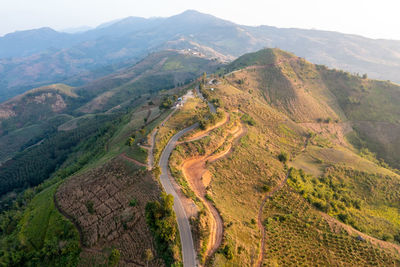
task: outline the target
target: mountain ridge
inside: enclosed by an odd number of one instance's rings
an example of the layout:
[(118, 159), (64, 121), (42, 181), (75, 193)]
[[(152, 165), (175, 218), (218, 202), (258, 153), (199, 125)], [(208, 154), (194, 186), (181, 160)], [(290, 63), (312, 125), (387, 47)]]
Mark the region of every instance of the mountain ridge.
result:
[[(0, 58), (0, 101), (31, 88), (51, 83), (66, 82), (72, 77), (81, 72), (95, 71), (128, 60), (139, 60), (149, 53), (169, 48), (192, 49), (200, 51), (210, 58), (216, 57), (225, 60), (232, 60), (241, 55), (249, 52), (253, 52), (265, 47), (278, 47), (284, 50), (292, 52), (314, 63), (358, 73), (366, 73), (373, 78), (400, 82), (397, 74), (400, 69), (400, 41), (384, 40), (376, 40), (359, 36), (327, 31), (307, 30), (292, 28), (280, 28), (268, 26), (246, 26), (237, 24), (195, 11), (188, 11), (168, 18), (149, 18), (131, 17), (123, 19), (102, 27), (93, 29), (83, 33), (65, 35), (68, 40), (58, 47), (50, 49), (50, 46), (30, 55), (24, 50), (20, 51), (20, 56), (12, 58)], [(0, 51), (5, 54), (7, 50), (0, 45)], [(0, 38), (0, 44), (4, 38)]]

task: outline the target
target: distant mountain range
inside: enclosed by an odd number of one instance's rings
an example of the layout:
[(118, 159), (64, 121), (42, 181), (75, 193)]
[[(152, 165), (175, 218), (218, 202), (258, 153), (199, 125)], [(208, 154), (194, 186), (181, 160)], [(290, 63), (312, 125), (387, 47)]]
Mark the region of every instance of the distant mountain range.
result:
[(63, 82), (73, 86), (83, 85), (83, 81), (69, 81), (70, 77), (84, 73), (89, 77), (98, 78), (95, 73), (107, 74), (140, 60), (152, 52), (168, 49), (189, 49), (209, 58), (216, 58), (223, 61), (230, 61), (245, 53), (252, 52), (265, 47), (277, 47), (292, 52), (315, 63), (359, 73), (366, 73), (373, 78), (400, 82), (398, 75), (400, 68), (400, 41), (386, 40), (376, 40), (354, 35), (315, 30), (285, 29), (267, 26), (252, 27), (240, 25), (195, 11), (190, 10), (181, 14), (166, 18), (150, 18), (130, 17), (102, 25), (94, 29), (73, 34), (55, 31), (47, 28), (11, 33), (0, 38), (0, 102), (35, 87), (57, 82)]

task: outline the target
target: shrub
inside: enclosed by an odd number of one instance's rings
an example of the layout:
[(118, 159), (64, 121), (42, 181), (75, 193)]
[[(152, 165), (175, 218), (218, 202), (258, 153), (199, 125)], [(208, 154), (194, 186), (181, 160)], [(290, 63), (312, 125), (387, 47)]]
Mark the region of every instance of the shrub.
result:
[(134, 198), (130, 201), (129, 206), (134, 207), (136, 206), (138, 201), (136, 200), (138, 199)]
[(394, 241), (397, 241), (395, 242), (400, 243), (400, 230), (398, 233), (393, 236)]
[(226, 244), (222, 250), (222, 254), (229, 260), (231, 260), (233, 257), (233, 251), (231, 246), (227, 244), (227, 246)]
[(278, 160), (284, 163), (286, 163), (288, 160), (288, 156), (286, 152), (281, 152), (278, 156)]
[(120, 251), (117, 249), (113, 249), (111, 252), (110, 256), (109, 257), (109, 265), (112, 266), (117, 266), (119, 262), (120, 258)]
[(86, 206), (88, 211), (90, 214), (94, 214), (95, 210), (94, 211), (94, 206), (93, 202), (89, 200), (89, 201), (86, 202)]
[(270, 186), (268, 185), (264, 185), (263, 184), (262, 189), (264, 192), (269, 192), (270, 190)]
[(256, 124), (255, 120), (249, 115), (248, 114), (244, 114), (241, 118), (243, 122), (244, 122), (251, 126), (255, 126)]
[(348, 214), (344, 213), (339, 213), (338, 216), (339, 220), (340, 220), (345, 223), (348, 221)]

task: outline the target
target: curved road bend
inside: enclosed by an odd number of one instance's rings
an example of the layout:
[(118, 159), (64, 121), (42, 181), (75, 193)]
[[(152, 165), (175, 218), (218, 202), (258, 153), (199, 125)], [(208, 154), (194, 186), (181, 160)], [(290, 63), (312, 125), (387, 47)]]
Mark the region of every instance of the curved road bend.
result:
[(177, 143), (178, 139), (188, 132), (198, 127), (198, 123), (196, 123), (191, 126), (182, 130), (173, 136), (167, 144), (162, 153), (160, 158), (159, 165), (161, 169), (160, 181), (163, 187), (167, 194), (173, 195), (174, 199), (174, 210), (176, 214), (180, 236), (181, 244), (182, 248), (183, 262), (183, 267), (193, 267), (197, 266), (196, 254), (195, 250), (188, 216), (186, 214), (181, 201), (179, 197), (174, 189), (172, 184), (170, 180), (172, 178), (169, 171), (168, 165), (170, 156)]
[(201, 93), (199, 89), (199, 85), (198, 87), (197, 85), (195, 89), (197, 94), (201, 100), (206, 101), (208, 105), (211, 112), (212, 113), (216, 114), (214, 113), (216, 113), (216, 109), (213, 104), (206, 100)]

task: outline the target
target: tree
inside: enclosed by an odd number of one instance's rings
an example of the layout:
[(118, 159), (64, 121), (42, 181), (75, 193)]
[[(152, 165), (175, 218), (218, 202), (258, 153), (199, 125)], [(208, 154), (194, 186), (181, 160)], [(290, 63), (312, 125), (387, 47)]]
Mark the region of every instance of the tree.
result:
[(286, 152), (281, 152), (278, 156), (279, 161), (280, 161), (284, 163), (286, 163), (288, 159), (288, 156)]
[(133, 137), (130, 137), (129, 140), (129, 146), (132, 146), (134, 144), (135, 140)]
[(113, 249), (111, 252), (110, 256), (109, 257), (109, 265), (112, 266), (117, 266), (119, 262), (120, 258), (120, 251), (117, 249)]
[(151, 250), (151, 248), (150, 250), (149, 248), (145, 250), (145, 254), (144, 257), (146, 262), (146, 266), (148, 266), (148, 263), (154, 259), (154, 256)]
[(176, 224), (176, 218), (175, 214), (173, 210), (173, 196), (162, 192), (160, 201), (147, 202), (145, 209), (146, 215), (146, 221), (155, 238), (157, 251), (157, 254), (161, 256), (164, 260), (167, 266), (171, 265), (172, 262), (174, 262), (174, 257), (173, 250), (170, 248), (175, 245), (176, 239), (176, 235), (177, 231)]
[(363, 73), (362, 79), (367, 79), (368, 77), (366, 73), (364, 75)]
[(203, 74), (202, 81), (204, 85), (206, 82), (207, 76), (206, 72), (203, 72)]

